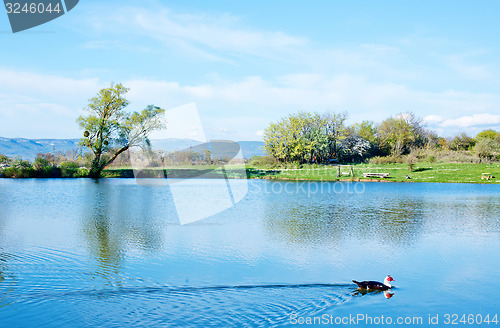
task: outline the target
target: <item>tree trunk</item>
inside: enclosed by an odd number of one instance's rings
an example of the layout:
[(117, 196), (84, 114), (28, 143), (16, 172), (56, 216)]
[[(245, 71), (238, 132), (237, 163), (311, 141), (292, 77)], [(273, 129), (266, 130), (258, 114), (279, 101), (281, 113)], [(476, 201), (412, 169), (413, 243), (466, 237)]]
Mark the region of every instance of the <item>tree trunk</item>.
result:
[(129, 145), (126, 145), (118, 150), (109, 160), (105, 160), (105, 159), (101, 161), (101, 156), (99, 155), (95, 157), (91, 164), (91, 166), (88, 177), (94, 179), (98, 180), (97, 179), (101, 178), (102, 171), (103, 171), (105, 167), (113, 162), (120, 154), (128, 149), (129, 149)]
[(106, 165), (107, 164), (101, 163), (100, 159), (96, 158), (95, 158), (92, 162), (88, 177), (96, 180), (100, 178), (103, 170)]

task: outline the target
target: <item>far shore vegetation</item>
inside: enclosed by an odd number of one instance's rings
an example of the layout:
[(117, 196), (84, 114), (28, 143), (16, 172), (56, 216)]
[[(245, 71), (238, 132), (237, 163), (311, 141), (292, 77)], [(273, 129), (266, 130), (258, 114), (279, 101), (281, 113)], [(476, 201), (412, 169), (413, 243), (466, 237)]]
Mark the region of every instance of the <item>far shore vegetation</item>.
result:
[(484, 130), (474, 136), (461, 133), (447, 139), (426, 128), (414, 113), (403, 113), (377, 123), (368, 121), (346, 125), (348, 113), (328, 113), (324, 114), (304, 112), (289, 115), (276, 122), (270, 123), (264, 133), (265, 155), (239, 160), (212, 155), (209, 149), (194, 149), (170, 152), (151, 149), (148, 136), (151, 131), (163, 128), (160, 118), (164, 110), (152, 105), (140, 112), (128, 113), (124, 111), (129, 102), (122, 96), (129, 90), (119, 84), (108, 88), (101, 90), (97, 96), (91, 99), (87, 109), (90, 115), (78, 118), (78, 123), (84, 131), (80, 149), (64, 153), (39, 153), (33, 162), (18, 157), (10, 158), (0, 154), (0, 178), (48, 178), (113, 177), (130, 178), (134, 177), (130, 159), (131, 154), (148, 154), (148, 164), (144, 172), (159, 172), (171, 178), (182, 178), (198, 176), (200, 171), (209, 172), (209, 177), (243, 178), (241, 174), (243, 167), (248, 178), (288, 180), (335, 181), (380, 181), (497, 183), (500, 172), (500, 133), (491, 129)]

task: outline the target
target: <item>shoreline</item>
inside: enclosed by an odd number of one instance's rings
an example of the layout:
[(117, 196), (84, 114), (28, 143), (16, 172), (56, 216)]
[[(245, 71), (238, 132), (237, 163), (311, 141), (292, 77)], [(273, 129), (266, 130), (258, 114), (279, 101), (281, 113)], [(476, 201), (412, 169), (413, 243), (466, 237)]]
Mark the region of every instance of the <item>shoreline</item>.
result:
[[(350, 167), (342, 169), (341, 176), (338, 176), (338, 167), (332, 166), (306, 166), (299, 168), (260, 168), (241, 165), (211, 166), (153, 168), (144, 169), (139, 174), (138, 178), (161, 178), (165, 177), (183, 179), (201, 178), (214, 179), (259, 179), (279, 181), (287, 181), (358, 182), (395, 182), (418, 183), (463, 183), (486, 184), (496, 184), (500, 182), (500, 163), (483, 164), (461, 163), (419, 163), (411, 173), (406, 164), (354, 164), (351, 172)], [(133, 168), (108, 168), (103, 171), (103, 178), (136, 178)], [(18, 176), (5, 176), (0, 171), (0, 178), (7, 179), (16, 179), (33, 178), (37, 179), (50, 178), (58, 179), (73, 178), (86, 178), (86, 175), (53, 176), (32, 176), (28, 177)], [(367, 173), (389, 174), (387, 178), (362, 177)], [(481, 179), (486, 174), (493, 177), (489, 180)]]
[[(416, 181), (412, 179), (406, 180), (371, 179), (354, 178), (350, 179), (317, 179), (297, 178), (275, 177), (270, 176), (258, 177), (221, 177), (176, 177), (174, 176), (169, 179), (235, 179), (262, 180), (281, 182), (318, 182), (322, 183), (327, 182), (358, 182), (381, 183), (428, 183), (432, 184), (437, 183), (468, 184), (495, 185), (500, 184), (500, 180), (478, 181)], [(87, 177), (53, 177), (19, 178), (9, 178), (0, 176), (0, 180), (44, 180), (55, 179), (59, 180), (72, 179), (92, 179)], [(136, 176), (118, 176), (114, 175), (110, 176), (105, 175), (99, 179), (136, 179)], [(142, 177), (146, 179), (149, 178), (162, 178), (160, 177)]]
[(270, 180), (280, 182), (286, 182), (284, 181), (291, 182), (365, 182), (388, 183), (442, 183), (465, 184), (478, 184), (491, 185), (500, 184), (500, 181), (494, 181), (490, 180), (490, 182), (476, 182), (462, 181), (464, 182), (456, 181), (410, 181), (412, 180), (401, 181), (382, 179), (362, 179), (358, 178), (350, 179), (327, 179), (317, 180), (313, 179), (309, 179), (277, 178), (247, 178), (253, 180)]
[[(251, 177), (245, 179), (250, 180), (265, 180), (279, 182), (317, 182), (321, 183), (332, 182), (357, 182), (380, 183), (417, 183), (440, 184), (463, 184), (486, 185), (500, 185), (500, 181), (481, 182), (467, 181), (404, 181), (387, 180), (367, 179), (361, 179), (357, 178), (353, 179), (336, 179), (338, 180), (326, 179), (319, 180), (311, 179), (303, 179), (281, 178), (261, 178)], [(88, 177), (57, 177), (49, 178), (51, 177), (35, 178), (10, 178), (0, 177), (0, 180), (17, 180), (15, 181), (24, 180), (62, 180), (85, 179), (92, 179)], [(135, 177), (108, 177), (104, 176), (99, 179), (135, 179)], [(224, 178), (197, 178), (195, 177), (191, 179), (226, 179)], [(229, 177), (228, 179), (244, 179), (242, 178), (233, 178)], [(181, 178), (169, 178), (172, 179), (183, 179)]]

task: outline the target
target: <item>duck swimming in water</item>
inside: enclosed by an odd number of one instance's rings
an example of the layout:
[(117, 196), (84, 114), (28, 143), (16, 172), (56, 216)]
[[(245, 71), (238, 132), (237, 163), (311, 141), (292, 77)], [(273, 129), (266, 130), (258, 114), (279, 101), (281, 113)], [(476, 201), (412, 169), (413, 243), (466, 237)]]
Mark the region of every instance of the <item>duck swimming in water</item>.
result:
[(392, 288), (392, 286), (390, 282), (395, 280), (389, 275), (385, 278), (383, 283), (375, 281), (365, 281), (359, 282), (355, 280), (351, 280), (359, 286), (359, 288), (369, 290), (379, 290), (384, 291), (388, 290)]

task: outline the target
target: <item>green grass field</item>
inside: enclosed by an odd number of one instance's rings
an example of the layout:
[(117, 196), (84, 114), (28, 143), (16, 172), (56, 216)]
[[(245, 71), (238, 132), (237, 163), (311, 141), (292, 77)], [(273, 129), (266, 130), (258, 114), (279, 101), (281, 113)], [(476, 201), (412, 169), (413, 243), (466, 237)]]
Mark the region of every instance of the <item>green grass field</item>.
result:
[[(342, 177), (338, 177), (338, 168), (333, 166), (313, 167), (312, 166), (299, 169), (261, 169), (253, 168), (247, 169), (251, 177), (273, 179), (340, 181), (353, 179), (363, 181), (383, 181), (406, 182), (437, 182), (460, 183), (500, 183), (500, 163), (483, 164), (443, 163), (424, 163), (422, 162), (415, 165), (411, 173), (407, 164), (359, 164), (353, 165), (354, 177), (348, 176), (349, 168), (346, 166), (341, 167)], [(364, 178), (362, 173), (389, 173), (389, 178)], [(490, 173), (494, 178), (487, 180), (481, 180), (482, 173)], [(407, 174), (411, 179), (406, 179)]]
[[(432, 163), (420, 162), (415, 165), (411, 173), (407, 164), (353, 164), (354, 177), (347, 175), (350, 170), (348, 166), (341, 166), (342, 177), (338, 177), (338, 166), (321, 166), (307, 165), (300, 169), (262, 168), (241, 165), (228, 165), (223, 168), (219, 166), (202, 165), (181, 167), (173, 167), (150, 169), (151, 177), (167, 174), (169, 178), (194, 178), (202, 176), (209, 178), (244, 178), (241, 173), (243, 168), (246, 168), (246, 174), (248, 178), (255, 178), (284, 180), (341, 181), (346, 180), (400, 182), (431, 182), (454, 183), (481, 183), (494, 184), (500, 182), (500, 163), (482, 164), (444, 163)], [(111, 177), (134, 178), (133, 170), (129, 168), (112, 168), (104, 171), (104, 177)], [(364, 178), (362, 173), (389, 173), (389, 178)], [(481, 180), (482, 173), (490, 173), (494, 177), (489, 180)], [(411, 179), (406, 179), (407, 174)]]

